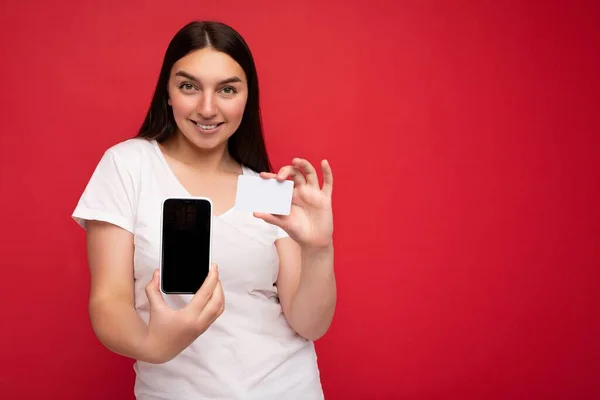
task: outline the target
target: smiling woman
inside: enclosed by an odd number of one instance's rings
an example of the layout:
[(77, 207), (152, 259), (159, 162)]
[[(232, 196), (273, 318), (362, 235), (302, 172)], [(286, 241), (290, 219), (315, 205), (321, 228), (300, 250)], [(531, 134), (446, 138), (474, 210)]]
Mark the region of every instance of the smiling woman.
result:
[(181, 127), (181, 132), (184, 137), (199, 148), (207, 149), (222, 145), (235, 133), (241, 123), (247, 99), (248, 90), (244, 71), (231, 57), (226, 54), (208, 47), (190, 53), (179, 60), (175, 63), (168, 87), (168, 103), (172, 108), (176, 124)]
[[(226, 122), (212, 122), (210, 121), (215, 113), (215, 107), (222, 105), (223, 109), (231, 108), (232, 103), (223, 102), (219, 102), (219, 96), (225, 99), (234, 99), (238, 102), (232, 104), (238, 108), (236, 114), (232, 114), (234, 120), (241, 122), (241, 116), (243, 112), (244, 104), (247, 98), (247, 86), (246, 82), (237, 76), (225, 79), (217, 82), (213, 89), (202, 84), (202, 79), (196, 77), (182, 70), (175, 72), (175, 77), (180, 78), (184, 78), (174, 80), (175, 85), (178, 89), (169, 94), (169, 105), (173, 106), (173, 98), (180, 96), (179, 92), (192, 96), (213, 90), (213, 96), (217, 99), (212, 99), (209, 93), (205, 93), (204, 97), (200, 96), (200, 99), (190, 99), (192, 100), (180, 99), (184, 106), (188, 104), (194, 106), (199, 102), (203, 102), (198, 111), (198, 120), (190, 119), (196, 126), (200, 128), (201, 133), (212, 133)], [(226, 58), (225, 54), (213, 51), (209, 48), (192, 53), (194, 54), (184, 57), (184, 59), (195, 56), (199, 57), (200, 53), (210, 51), (214, 57), (219, 57)], [(232, 65), (235, 67), (239, 67), (232, 59), (226, 59), (224, 64)], [(193, 59), (184, 61), (180, 60), (178, 63), (182, 64), (186, 62), (193, 63)]]
[[(72, 216), (87, 232), (88, 257), (91, 272), (90, 317), (96, 336), (112, 352), (136, 359), (135, 397), (145, 400), (194, 398), (323, 399), (323, 394), (313, 341), (324, 335), (331, 323), (337, 298), (333, 264), (333, 217), (331, 203), (333, 176), (328, 162), (322, 161), (324, 184), (320, 187), (315, 168), (305, 159), (297, 158), (273, 174), (265, 147), (260, 118), (258, 80), (251, 53), (240, 35), (227, 25), (214, 22), (193, 22), (180, 29), (168, 47), (149, 111), (137, 136), (109, 148), (98, 164)], [(170, 197), (209, 197), (213, 204), (211, 260), (215, 263), (196, 295), (162, 295), (159, 280), (161, 245), (161, 204)], [(244, 175), (295, 182), (290, 215), (253, 214), (234, 209), (238, 176)]]
[[(237, 163), (245, 165), (256, 171), (270, 171), (271, 167), (264, 143), (260, 113), (258, 77), (251, 52), (243, 38), (233, 29), (221, 23), (190, 23), (172, 39), (166, 54), (149, 111), (137, 137), (153, 139), (162, 144), (166, 142), (179, 131), (184, 135), (180, 138), (191, 142), (202, 149), (227, 145), (229, 154)], [(218, 133), (215, 137), (206, 137), (201, 134)], [(211, 129), (214, 124), (222, 124), (216, 129)]]

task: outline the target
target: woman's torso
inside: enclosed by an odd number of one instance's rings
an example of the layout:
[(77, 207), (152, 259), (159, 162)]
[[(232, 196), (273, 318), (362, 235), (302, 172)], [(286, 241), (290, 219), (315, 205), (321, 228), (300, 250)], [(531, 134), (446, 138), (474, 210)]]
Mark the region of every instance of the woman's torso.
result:
[[(287, 323), (278, 300), (276, 283), (280, 261), (274, 243), (280, 232), (278, 228), (253, 217), (251, 213), (241, 212), (232, 208), (212, 219), (212, 261), (218, 264), (221, 283), (225, 296), (225, 312), (197, 340), (172, 361), (159, 365), (137, 362), (135, 366), (136, 376), (135, 391), (137, 399), (160, 399), (322, 399), (322, 393), (313, 343), (297, 335)], [(169, 167), (156, 142), (143, 139), (131, 139), (112, 148), (131, 169), (136, 187), (135, 257), (134, 266), (136, 308), (143, 320), (148, 321), (149, 309), (145, 288), (154, 270), (159, 268), (160, 242), (160, 218), (162, 202), (166, 197), (188, 197), (189, 194), (179, 182)], [(192, 296), (165, 296), (166, 301), (174, 308), (183, 307)], [(244, 174), (258, 175), (244, 167)]]

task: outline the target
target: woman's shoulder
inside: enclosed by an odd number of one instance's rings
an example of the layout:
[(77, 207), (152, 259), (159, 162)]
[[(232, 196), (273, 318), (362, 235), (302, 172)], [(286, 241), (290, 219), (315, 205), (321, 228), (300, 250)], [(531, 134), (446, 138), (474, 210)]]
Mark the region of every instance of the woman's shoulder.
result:
[(132, 159), (138, 158), (146, 154), (154, 149), (154, 141), (148, 139), (142, 138), (130, 138), (110, 146), (105, 152), (115, 156), (116, 156), (124, 160), (128, 159)]
[(144, 138), (130, 138), (112, 145), (105, 150), (103, 158), (111, 161), (117, 164), (121, 167), (128, 170), (136, 170), (142, 167), (142, 164), (146, 161), (153, 159), (152, 154), (155, 150), (155, 142)]
[(99, 180), (113, 181), (126, 178), (131, 181), (138, 181), (143, 171), (148, 169), (148, 163), (154, 163), (156, 156), (152, 154), (156, 145), (152, 140), (141, 138), (131, 138), (111, 145), (104, 150), (97, 164), (93, 173), (92, 180)]

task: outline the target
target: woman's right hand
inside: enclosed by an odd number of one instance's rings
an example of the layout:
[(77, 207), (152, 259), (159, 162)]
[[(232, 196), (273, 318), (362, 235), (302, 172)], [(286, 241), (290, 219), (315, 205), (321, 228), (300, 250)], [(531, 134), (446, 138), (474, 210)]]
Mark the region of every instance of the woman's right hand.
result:
[(224, 294), (219, 280), (217, 267), (214, 263), (202, 285), (186, 306), (179, 310), (173, 310), (165, 301), (160, 290), (159, 281), (159, 271), (155, 270), (152, 279), (146, 287), (146, 292), (150, 306), (150, 315), (147, 332), (144, 344), (144, 353), (148, 355), (148, 359), (157, 364), (164, 363), (174, 358), (192, 343), (196, 339), (205, 332), (208, 328), (224, 311)]

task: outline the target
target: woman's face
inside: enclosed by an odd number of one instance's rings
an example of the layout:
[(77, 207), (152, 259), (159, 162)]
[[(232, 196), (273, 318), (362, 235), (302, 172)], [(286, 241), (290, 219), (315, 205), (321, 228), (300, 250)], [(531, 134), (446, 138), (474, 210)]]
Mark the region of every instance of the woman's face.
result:
[(168, 86), (169, 104), (172, 108), (175, 121), (181, 134), (191, 143), (201, 149), (210, 150), (226, 144), (228, 139), (237, 130), (241, 123), (247, 100), (247, 79), (241, 66), (227, 54), (207, 47), (190, 53), (179, 60), (172, 67)]

